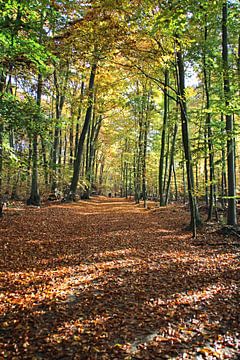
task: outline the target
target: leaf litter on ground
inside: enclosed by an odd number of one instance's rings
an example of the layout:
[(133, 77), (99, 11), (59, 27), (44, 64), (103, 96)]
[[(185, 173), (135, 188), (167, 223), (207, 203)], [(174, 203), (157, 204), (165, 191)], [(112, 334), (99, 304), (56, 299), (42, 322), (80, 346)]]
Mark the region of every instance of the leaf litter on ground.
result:
[[(39, 209), (9, 209), (1, 220), (0, 229), (0, 310), (1, 314), (0, 335), (0, 358), (7, 359), (126, 359), (239, 359), (239, 273), (239, 247), (233, 245), (238, 242), (218, 231), (203, 229), (195, 241), (184, 228), (188, 222), (188, 214), (183, 206), (153, 207), (147, 211), (129, 201), (99, 197), (89, 201), (72, 204), (50, 204)], [(217, 246), (208, 246), (213, 243)]]

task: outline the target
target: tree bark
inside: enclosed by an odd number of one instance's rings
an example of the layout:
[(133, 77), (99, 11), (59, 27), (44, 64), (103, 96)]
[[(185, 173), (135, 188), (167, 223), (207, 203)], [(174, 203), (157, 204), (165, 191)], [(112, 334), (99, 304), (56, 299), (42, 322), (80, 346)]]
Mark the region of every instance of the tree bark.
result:
[[(0, 121), (0, 196), (2, 193), (2, 187), (3, 169), (3, 135), (4, 127), (2, 119)], [(6, 73), (5, 75), (4, 70), (3, 68), (0, 74), (0, 101), (2, 97), (4, 95), (6, 83)]]
[(61, 130), (59, 126), (63, 108), (65, 101), (66, 92), (67, 88), (69, 73), (69, 63), (67, 63), (67, 67), (64, 82), (63, 89), (60, 88), (57, 74), (57, 70), (55, 69), (53, 74), (54, 76), (54, 83), (56, 94), (55, 102), (56, 122), (54, 132), (54, 136), (52, 156), (52, 166), (53, 174), (51, 187), (51, 191), (54, 192), (57, 187), (58, 183), (57, 178), (58, 180), (58, 175), (61, 170), (60, 170), (62, 151), (62, 135)]
[(72, 178), (69, 192), (67, 196), (67, 200), (71, 201), (76, 199), (76, 192), (79, 179), (80, 169), (81, 162), (84, 144), (86, 136), (89, 126), (91, 119), (92, 111), (93, 107), (94, 85), (95, 77), (96, 73), (97, 65), (98, 64), (94, 63), (91, 68), (91, 70), (88, 91), (88, 104), (84, 122), (80, 137), (78, 143), (76, 155), (76, 158), (74, 162), (74, 169)]
[(144, 120), (143, 139), (143, 159), (142, 164), (143, 162), (142, 169), (142, 190), (143, 194), (144, 208), (147, 208), (147, 186), (146, 167), (147, 147), (148, 138), (149, 124), (149, 115), (150, 95), (150, 89), (148, 92), (147, 102), (145, 111), (146, 111), (145, 119)]
[[(213, 212), (214, 202), (214, 187), (215, 189), (214, 182), (214, 157), (212, 137), (213, 136), (212, 132), (211, 123), (211, 115), (209, 111), (210, 109), (210, 79), (207, 72), (207, 68), (206, 49), (204, 49), (203, 58), (203, 66), (204, 84), (206, 99), (206, 107), (207, 113), (206, 118), (207, 140), (208, 151), (209, 169), (209, 176), (210, 184), (208, 188), (209, 188), (208, 211), (208, 216), (207, 221), (211, 220)], [(204, 32), (205, 48), (207, 43), (208, 35), (208, 29), (206, 24), (205, 27)]]
[(187, 107), (185, 93), (185, 74), (183, 58), (181, 48), (178, 40), (178, 46), (179, 48), (176, 55), (177, 57), (178, 82), (179, 90), (179, 98), (181, 113), (182, 134), (182, 138), (185, 158), (186, 164), (187, 176), (188, 192), (190, 209), (191, 219), (190, 226), (193, 232), (193, 237), (196, 238), (196, 230), (197, 226), (201, 223), (197, 205), (196, 198), (194, 191), (194, 181), (192, 163), (192, 159), (190, 145), (189, 128), (189, 124), (187, 113)]
[(76, 158), (78, 145), (79, 135), (79, 129), (80, 125), (79, 123), (81, 119), (82, 113), (83, 102), (84, 96), (84, 91), (85, 85), (83, 81), (82, 81), (81, 85), (80, 102), (78, 108), (78, 112), (76, 124), (75, 141), (75, 145), (74, 156), (76, 160)]
[[(32, 172), (31, 187), (31, 191), (29, 199), (27, 201), (27, 205), (41, 206), (40, 205), (40, 197), (38, 185), (38, 135), (37, 130), (34, 130), (33, 138), (32, 143)], [(40, 111), (41, 104), (42, 92), (43, 81), (42, 74), (39, 74), (38, 77), (37, 93), (37, 97), (36, 101)]]
[[(170, 158), (170, 162), (169, 169), (168, 178), (167, 182), (166, 191), (165, 205), (167, 205), (168, 204), (170, 189), (172, 174), (172, 173), (174, 169), (174, 157), (175, 151), (176, 139), (178, 127), (177, 122), (176, 122), (174, 127), (172, 143)], [(176, 182), (175, 180), (175, 182), (175, 191), (177, 195)]]
[(169, 102), (168, 96), (169, 76), (169, 72), (167, 68), (165, 71), (165, 75), (164, 90), (165, 88), (164, 95), (164, 107), (163, 124), (161, 140), (161, 147), (159, 165), (159, 188), (160, 202), (160, 206), (164, 206), (165, 204), (164, 193), (164, 188), (163, 183), (164, 183), (163, 179), (164, 171), (164, 158), (165, 150), (166, 134), (168, 115), (168, 100)]
[[(141, 197), (141, 193), (142, 167), (143, 146), (143, 106), (141, 103), (141, 110), (138, 105), (138, 107), (136, 112), (138, 119), (138, 136), (137, 149), (136, 166), (136, 170), (135, 189), (135, 200), (136, 204), (139, 204)], [(139, 90), (139, 85), (137, 81), (137, 91), (138, 99), (140, 95)]]
[(73, 149), (74, 135), (74, 124), (73, 117), (74, 119), (73, 111), (71, 111), (71, 120), (69, 136), (69, 164), (72, 165), (73, 161), (73, 153), (74, 147)]
[(44, 178), (45, 186), (47, 189), (48, 185), (48, 163), (47, 159), (46, 146), (45, 141), (43, 136), (41, 136), (42, 153), (43, 164), (44, 172)]
[[(237, 225), (236, 206), (236, 201), (235, 166), (235, 144), (233, 132), (233, 118), (231, 114), (226, 114), (226, 122), (227, 144), (227, 168), (228, 190), (228, 201), (227, 224), (230, 225), (235, 226)], [(222, 9), (222, 51), (223, 73), (223, 82), (226, 110), (229, 106), (230, 96), (230, 87), (229, 72), (228, 49), (228, 29), (227, 25), (228, 17), (228, 8), (227, 1), (224, 1)]]

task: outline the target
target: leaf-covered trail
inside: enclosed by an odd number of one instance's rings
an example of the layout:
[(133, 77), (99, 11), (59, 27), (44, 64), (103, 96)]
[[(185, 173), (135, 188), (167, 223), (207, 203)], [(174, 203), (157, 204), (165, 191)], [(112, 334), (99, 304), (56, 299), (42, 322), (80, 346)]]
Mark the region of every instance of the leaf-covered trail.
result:
[(116, 359), (238, 359), (239, 349), (239, 247), (216, 245), (226, 240), (220, 234), (209, 234), (216, 246), (205, 245), (205, 236), (200, 234), (201, 247), (192, 240), (190, 234), (182, 230), (188, 222), (188, 215), (183, 207), (174, 206), (146, 211), (130, 202), (119, 199), (96, 198), (90, 201), (69, 205), (52, 205), (37, 209), (9, 209), (0, 224), (0, 262), (1, 270), (0, 309), (1, 313), (0, 336), (0, 359)]

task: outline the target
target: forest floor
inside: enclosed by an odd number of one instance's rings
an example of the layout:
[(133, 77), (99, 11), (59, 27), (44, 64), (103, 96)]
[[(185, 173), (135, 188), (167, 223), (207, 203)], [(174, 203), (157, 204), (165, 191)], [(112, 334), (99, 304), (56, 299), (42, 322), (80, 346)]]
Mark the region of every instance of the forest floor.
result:
[(78, 359), (82, 360), (109, 359), (239, 359), (240, 306), (239, 281), (240, 242), (238, 238), (224, 236), (211, 225), (204, 227), (196, 240), (184, 229), (190, 218), (184, 206), (172, 204), (168, 207), (145, 209), (126, 200), (97, 197), (90, 200), (72, 204), (49, 204), (39, 208), (14, 207), (8, 209), (0, 222), (0, 312), (1, 316), (0, 331), (0, 359)]

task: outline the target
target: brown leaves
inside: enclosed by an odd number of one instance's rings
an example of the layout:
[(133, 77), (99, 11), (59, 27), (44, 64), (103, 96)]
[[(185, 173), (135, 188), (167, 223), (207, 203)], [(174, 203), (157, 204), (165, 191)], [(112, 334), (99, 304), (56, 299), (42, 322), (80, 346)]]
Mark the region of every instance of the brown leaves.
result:
[[(126, 201), (102, 198), (73, 205), (54, 205), (40, 209), (23, 211), (16, 217), (13, 210), (9, 210), (1, 221), (0, 240), (1, 287), (0, 300), (1, 322), (0, 332), (1, 338), (0, 357), (11, 359), (47, 359), (124, 359), (221, 359), (234, 358), (239, 350), (239, 260), (233, 247), (208, 247), (205, 243), (206, 233), (198, 237), (203, 246), (195, 246), (189, 234), (181, 231), (185, 217), (184, 208), (168, 208), (146, 211)], [(211, 240), (218, 241), (221, 235), (211, 233)]]

